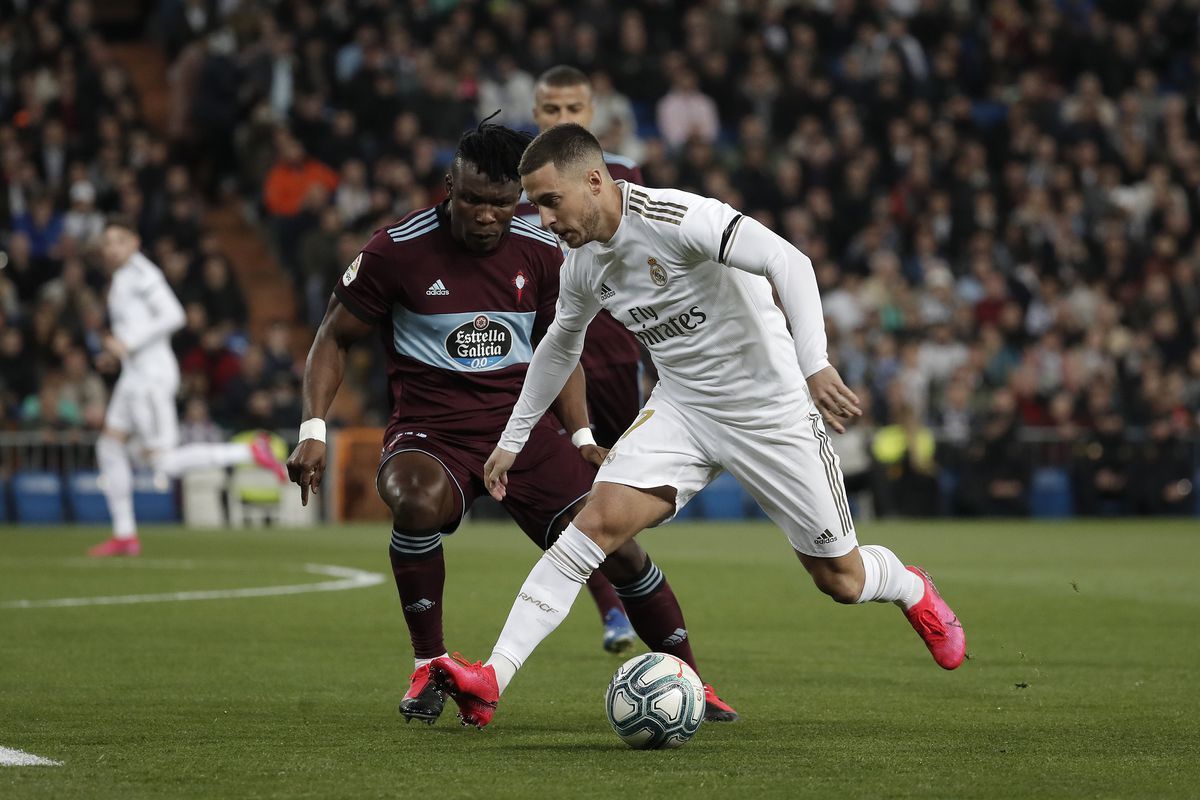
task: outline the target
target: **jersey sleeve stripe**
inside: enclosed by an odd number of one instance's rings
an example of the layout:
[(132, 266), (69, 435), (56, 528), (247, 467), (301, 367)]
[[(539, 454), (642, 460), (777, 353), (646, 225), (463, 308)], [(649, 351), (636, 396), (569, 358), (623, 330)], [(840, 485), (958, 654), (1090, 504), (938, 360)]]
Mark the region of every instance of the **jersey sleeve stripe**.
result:
[(559, 246), (557, 238), (551, 233), (535, 226), (528, 222), (518, 217), (514, 217), (511, 226), (512, 231), (516, 233), (521, 233), (531, 238), (535, 238), (555, 247)]
[(550, 242), (544, 237), (514, 225), (511, 229), (511, 233), (531, 239), (545, 245), (558, 248), (557, 242)]
[(649, 206), (657, 206), (673, 208), (683, 212), (687, 211), (688, 207), (681, 204), (663, 200), (657, 200), (651, 199), (646, 193), (636, 190), (631, 190), (631, 194), (635, 195), (640, 199), (644, 200)]
[(652, 213), (644, 208), (631, 202), (630, 206), (630, 210), (650, 220), (659, 221), (669, 223), (677, 226), (681, 225), (682, 218), (675, 218)]
[(393, 242), (397, 243), (417, 238), (439, 227), (439, 222), (435, 219), (423, 227), (408, 231), (402, 234), (392, 234), (391, 238)]
[(386, 230), (390, 235), (400, 234), (426, 223), (431, 219), (436, 216), (436, 208), (431, 208), (426, 211), (417, 214), (409, 220)]
[(672, 209), (656, 205), (652, 203), (646, 203), (640, 200), (636, 200), (630, 201), (636, 204), (645, 211), (661, 214), (667, 216), (671, 216), (681, 220), (684, 218), (684, 212), (677, 211)]
[(742, 219), (743, 215), (737, 214), (729, 223), (722, 234), (718, 255), (718, 263), (725, 264), (732, 241)]

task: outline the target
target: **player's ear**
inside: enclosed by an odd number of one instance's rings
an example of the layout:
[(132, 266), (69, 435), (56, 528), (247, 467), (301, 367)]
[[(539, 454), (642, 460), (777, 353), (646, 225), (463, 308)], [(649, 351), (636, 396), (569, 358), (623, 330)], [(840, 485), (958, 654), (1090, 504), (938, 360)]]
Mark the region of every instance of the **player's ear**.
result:
[(452, 173), (448, 171), (445, 176), (444, 180), (447, 196), (452, 197), (453, 191), (453, 180)]
[(588, 176), (589, 187), (593, 195), (598, 195), (602, 189), (604, 181), (601, 173), (599, 169), (594, 168), (589, 171)]

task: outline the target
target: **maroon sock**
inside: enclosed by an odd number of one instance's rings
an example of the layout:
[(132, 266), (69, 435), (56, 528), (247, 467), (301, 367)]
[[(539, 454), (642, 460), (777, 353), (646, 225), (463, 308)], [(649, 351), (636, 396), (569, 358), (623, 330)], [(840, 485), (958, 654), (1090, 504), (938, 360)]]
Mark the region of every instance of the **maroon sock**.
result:
[(447, 652), (444, 642), (442, 608), (445, 571), (441, 534), (405, 533), (393, 530), (389, 552), (394, 577), (411, 640), (415, 657), (419, 659), (434, 658)]
[(606, 621), (606, 617), (609, 611), (615, 608), (622, 609), (622, 602), (609, 579), (598, 570), (593, 572), (587, 583), (587, 587), (599, 611), (602, 622)]
[(682, 611), (676, 597), (659, 568), (647, 557), (645, 567), (634, 580), (625, 585), (615, 587), (616, 592), (621, 599), (632, 624), (641, 639), (652, 651), (665, 653), (680, 658), (700, 675), (691, 647)]

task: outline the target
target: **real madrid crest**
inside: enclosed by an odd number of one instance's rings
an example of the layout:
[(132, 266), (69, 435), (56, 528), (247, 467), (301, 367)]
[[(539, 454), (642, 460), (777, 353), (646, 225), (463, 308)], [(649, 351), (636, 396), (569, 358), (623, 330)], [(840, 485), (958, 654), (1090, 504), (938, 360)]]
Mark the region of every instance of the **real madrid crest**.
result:
[(657, 286), (662, 287), (667, 284), (668, 278), (665, 268), (653, 257), (649, 257), (647, 261), (649, 268), (649, 273), (652, 280)]

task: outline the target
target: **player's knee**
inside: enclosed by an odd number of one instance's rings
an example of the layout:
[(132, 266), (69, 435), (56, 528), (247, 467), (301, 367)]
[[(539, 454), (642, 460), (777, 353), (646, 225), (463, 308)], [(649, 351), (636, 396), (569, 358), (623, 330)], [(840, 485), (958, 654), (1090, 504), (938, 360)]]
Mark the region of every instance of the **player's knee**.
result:
[(401, 531), (436, 531), (443, 527), (444, 520), (440, 502), (433, 492), (416, 488), (410, 487), (404, 490), (391, 492), (385, 499), (391, 509), (394, 528)]
[(847, 573), (830, 571), (812, 573), (813, 581), (819, 590), (830, 597), (836, 602), (843, 604), (856, 604), (862, 592), (861, 583), (852, 575)]

